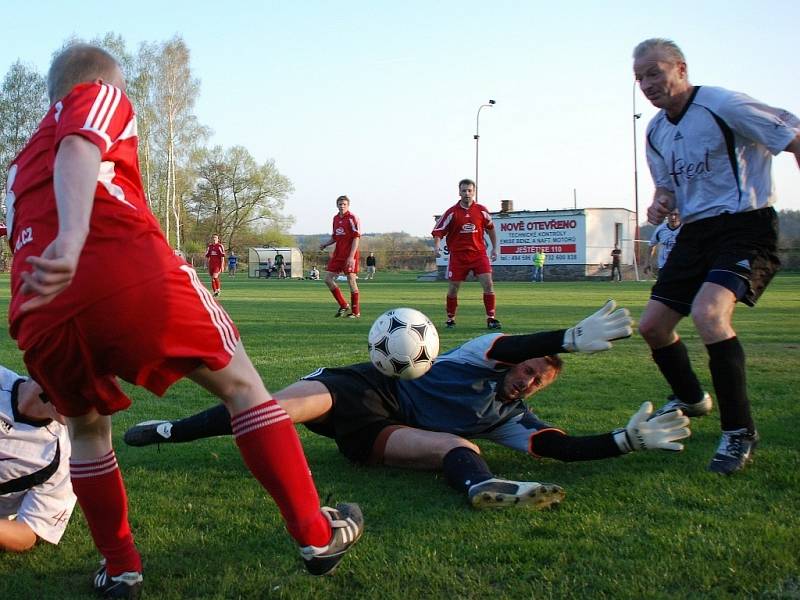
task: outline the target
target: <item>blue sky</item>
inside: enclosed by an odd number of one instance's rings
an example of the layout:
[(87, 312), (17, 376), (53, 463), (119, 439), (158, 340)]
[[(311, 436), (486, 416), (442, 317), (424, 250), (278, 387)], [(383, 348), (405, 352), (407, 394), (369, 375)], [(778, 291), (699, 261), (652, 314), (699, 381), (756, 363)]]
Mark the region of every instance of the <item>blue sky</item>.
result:
[[(72, 34), (86, 39), (112, 32), (122, 35), (132, 51), (143, 41), (164, 41), (179, 33), (192, 51), (192, 67), (202, 86), (195, 112), (214, 132), (211, 144), (244, 145), (260, 162), (273, 158), (279, 170), (292, 180), (296, 188), (285, 209), (296, 218), (293, 233), (322, 233), (329, 229), (337, 195), (347, 193), (367, 232), (400, 231), (427, 236), (435, 215), (457, 200), (457, 180), (475, 175), (475, 134), (477, 108), (491, 98), (498, 104), (480, 113), (480, 202), (498, 211), (501, 199), (513, 199), (515, 209), (571, 208), (576, 194), (578, 207), (634, 207), (632, 103), (644, 116), (638, 123), (639, 208), (642, 215), (653, 193), (642, 145), (645, 125), (655, 111), (633, 86), (630, 51), (643, 38), (672, 37), (687, 54), (691, 82), (740, 90), (764, 101), (800, 114), (800, 83), (795, 50), (800, 9), (798, 1), (675, 1), (670, 3), (457, 1), (359, 2), (140, 1), (126, 4), (87, 0), (76, 3), (31, 0), (4, 7), (5, 28), (0, 53), (1, 74), (18, 58), (45, 73), (52, 53)], [(779, 208), (800, 210), (800, 173), (791, 155), (783, 154), (774, 161)]]

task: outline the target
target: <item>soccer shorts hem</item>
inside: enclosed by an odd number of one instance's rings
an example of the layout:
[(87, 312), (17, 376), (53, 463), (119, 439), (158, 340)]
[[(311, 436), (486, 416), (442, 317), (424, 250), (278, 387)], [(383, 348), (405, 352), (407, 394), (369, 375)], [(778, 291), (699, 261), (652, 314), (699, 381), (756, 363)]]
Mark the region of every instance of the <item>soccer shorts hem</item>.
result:
[(771, 207), (758, 210), (720, 215), (685, 224), (663, 268), (659, 270), (658, 278), (652, 289), (651, 298), (668, 306), (684, 316), (690, 314), (694, 298), (702, 285), (707, 282), (720, 285), (731, 291), (738, 301), (753, 307), (781, 266), (777, 253), (778, 237), (778, 224), (776, 212)]
[(447, 279), (456, 282), (462, 282), (466, 280), (470, 272), (473, 272), (476, 276), (492, 272), (492, 268), (488, 256), (484, 253), (460, 253), (451, 253), (447, 270)]
[(195, 270), (185, 264), (169, 271), (156, 283), (135, 286), (86, 308), (72, 319), (46, 331), (24, 350), (24, 359), (30, 374), (42, 387), (61, 414), (73, 417), (84, 415), (94, 409), (105, 416), (129, 408), (131, 401), (116, 382), (119, 377), (161, 395), (175, 382), (201, 366), (217, 371), (228, 365), (239, 343), (239, 333), (227, 314), (201, 283)]

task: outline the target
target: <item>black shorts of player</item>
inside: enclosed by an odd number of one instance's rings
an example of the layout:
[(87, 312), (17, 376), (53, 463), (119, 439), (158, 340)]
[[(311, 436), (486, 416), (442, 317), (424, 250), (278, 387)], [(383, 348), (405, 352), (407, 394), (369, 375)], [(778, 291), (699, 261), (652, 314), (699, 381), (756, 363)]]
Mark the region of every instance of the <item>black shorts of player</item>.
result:
[(319, 381), (330, 391), (333, 402), (333, 408), (328, 418), (320, 423), (306, 423), (307, 428), (318, 434), (333, 438), (342, 454), (352, 462), (366, 464), (376, 462), (371, 460), (376, 443), (382, 431), (391, 426), (403, 426), (403, 416), (397, 397), (395, 380), (382, 374), (370, 363), (362, 363), (342, 368), (322, 369), (303, 378), (307, 380)]
[(751, 306), (755, 304), (780, 267), (780, 261), (777, 254), (778, 238), (778, 220), (776, 212), (771, 207), (742, 213), (728, 213), (684, 224), (673, 248), (652, 289), (651, 297), (685, 316), (690, 315), (693, 299), (704, 282), (711, 282), (729, 289), (739, 301)]

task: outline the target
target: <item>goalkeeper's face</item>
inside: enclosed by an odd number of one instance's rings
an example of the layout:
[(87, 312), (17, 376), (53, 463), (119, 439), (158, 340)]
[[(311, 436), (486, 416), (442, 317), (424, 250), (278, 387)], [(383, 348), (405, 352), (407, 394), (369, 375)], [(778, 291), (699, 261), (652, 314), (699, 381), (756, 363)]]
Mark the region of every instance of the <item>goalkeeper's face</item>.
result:
[(511, 368), (504, 377), (500, 396), (503, 402), (510, 402), (527, 398), (548, 386), (558, 377), (559, 368), (546, 358), (533, 358), (518, 364)]

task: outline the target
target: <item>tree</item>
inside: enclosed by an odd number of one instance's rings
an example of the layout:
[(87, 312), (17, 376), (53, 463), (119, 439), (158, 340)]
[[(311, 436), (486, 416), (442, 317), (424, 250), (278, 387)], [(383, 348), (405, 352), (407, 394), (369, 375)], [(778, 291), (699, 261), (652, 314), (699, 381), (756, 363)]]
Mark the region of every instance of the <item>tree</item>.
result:
[(197, 179), (196, 193), (190, 202), (190, 211), (194, 216), (198, 229), (204, 229), (206, 237), (213, 232), (218, 233), (226, 246), (243, 243), (239, 238), (271, 229), (273, 238), (281, 230), (285, 231), (291, 224), (291, 220), (279, 212), (283, 209), (285, 198), (294, 190), (290, 180), (278, 172), (272, 160), (259, 165), (244, 147), (238, 146), (225, 150), (220, 146), (209, 149), (201, 149), (195, 154)]
[[(190, 190), (180, 185), (180, 169), (189, 169), (187, 162), (193, 151), (208, 135), (208, 130), (200, 125), (192, 111), (199, 92), (199, 81), (192, 76), (190, 65), (190, 51), (181, 37), (177, 36), (161, 45), (153, 56), (154, 68), (152, 92), (153, 125), (153, 137), (158, 155), (159, 168), (157, 173), (162, 179), (149, 191), (154, 198), (153, 209), (161, 220), (167, 240), (173, 240), (177, 248), (181, 248), (183, 221), (185, 207), (179, 199), (190, 197)], [(190, 182), (187, 176), (183, 181)]]
[(10, 68), (4, 79), (0, 93), (0, 166), (0, 188), (4, 198), (7, 176), (6, 167), (14, 158), (30, 137), (49, 108), (45, 78), (27, 65), (17, 60)]

